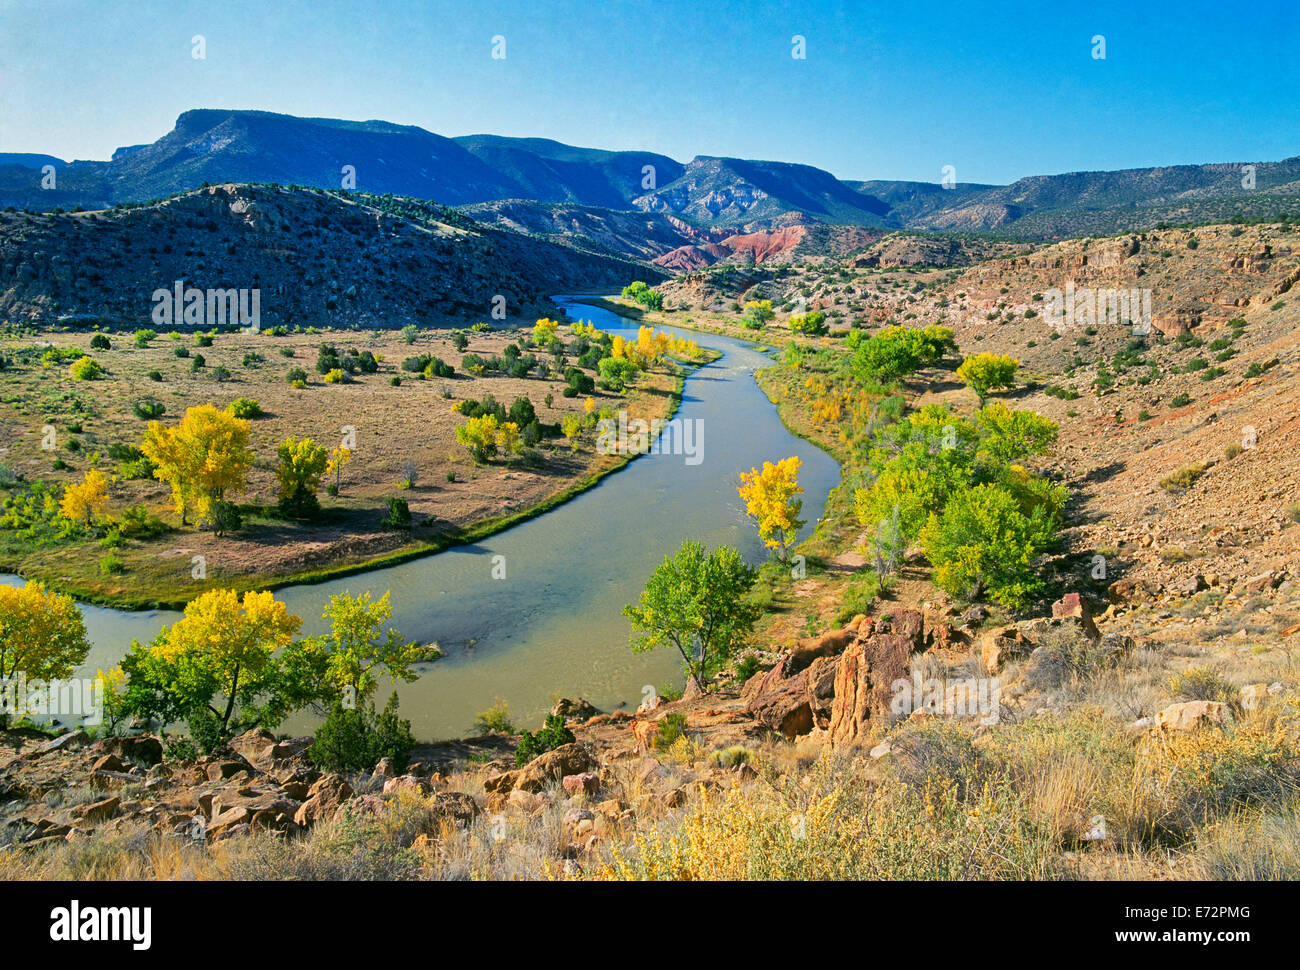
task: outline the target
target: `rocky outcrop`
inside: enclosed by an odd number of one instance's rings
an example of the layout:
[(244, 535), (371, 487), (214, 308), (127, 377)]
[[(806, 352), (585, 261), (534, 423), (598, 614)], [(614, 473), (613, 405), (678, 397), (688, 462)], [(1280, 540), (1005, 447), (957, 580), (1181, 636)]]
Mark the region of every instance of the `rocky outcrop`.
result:
[(879, 632), (853, 642), (840, 658), (834, 682), (834, 693), (828, 727), (828, 742), (833, 746), (847, 746), (864, 743), (875, 728), (882, 727), (889, 722), (892, 684), (907, 677), (911, 655), (924, 648), (924, 624), (922, 613), (903, 609), (878, 625)]

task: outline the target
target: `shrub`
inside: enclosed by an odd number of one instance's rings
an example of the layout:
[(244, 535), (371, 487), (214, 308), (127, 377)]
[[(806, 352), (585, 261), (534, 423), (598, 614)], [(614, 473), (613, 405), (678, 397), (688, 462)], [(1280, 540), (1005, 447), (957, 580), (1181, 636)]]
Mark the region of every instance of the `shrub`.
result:
[(149, 329), (136, 330), (133, 336), (135, 346), (138, 348), (144, 348), (148, 346), (149, 342), (157, 337), (156, 331)]
[(291, 384), (305, 384), (308, 377), (307, 372), (301, 368), (292, 368), (287, 372), (286, 377), (287, 382)]
[(565, 726), (563, 716), (551, 714), (547, 716), (543, 728), (534, 734), (524, 730), (515, 753), (516, 765), (523, 766), (542, 754), (575, 740), (573, 733)]
[(152, 398), (145, 398), (134, 403), (134, 412), (137, 417), (143, 420), (155, 420), (165, 414), (166, 408), (162, 402)]
[(935, 583), (952, 595), (975, 598), (985, 590), (995, 600), (1010, 609), (1022, 609), (1045, 585), (1034, 568), (1034, 561), (1054, 543), (1057, 512), (1064, 496), (1048, 494), (1047, 502), (1026, 510), (1010, 489), (1001, 484), (986, 484), (967, 489), (950, 498), (939, 516), (932, 516), (920, 538), (935, 569)]
[(147, 375), (148, 379), (154, 382), (161, 382), (163, 379), (162, 373), (156, 370), (150, 370)]
[(508, 707), (504, 701), (498, 700), (492, 707), (484, 711), (479, 712), (476, 716), (473, 730), (478, 735), (512, 735), (516, 732), (508, 711)]
[(177, 345), (174, 349), (174, 355), (178, 358), (187, 358), (191, 355), (189, 349), (183, 345)]
[(100, 560), (99, 566), (100, 570), (103, 575), (111, 575), (121, 573), (125, 567), (123, 560), (114, 553), (109, 553)]
[(1235, 700), (1239, 693), (1236, 688), (1207, 666), (1199, 665), (1189, 667), (1170, 680), (1170, 691), (1176, 697), (1186, 700), (1202, 700), (1229, 703)]
[(411, 515), (408, 504), (405, 500), (395, 497), (390, 497), (387, 501), (387, 511), (380, 524), (385, 528), (404, 529), (409, 528), (411, 524)]
[(206, 360), (202, 354), (196, 354), (192, 357), (190, 368), (191, 372), (196, 372), (206, 366)]
[(77, 380), (95, 380), (104, 374), (103, 369), (92, 357), (84, 356), (73, 362), (69, 370), (71, 377)]
[(92, 350), (107, 350), (111, 349), (111, 344), (109, 338), (100, 332), (91, 337), (90, 346)]
[(1018, 362), (1009, 356), (986, 353), (980, 353), (966, 359), (957, 369), (957, 376), (975, 392), (982, 408), (990, 392), (995, 389), (1004, 389), (1013, 386)]
[(240, 397), (235, 400), (227, 407), (227, 411), (235, 417), (242, 419), (254, 419), (262, 417), (264, 413), (257, 401), (248, 398)]
[(406, 772), (415, 741), (410, 731), (410, 722), (398, 716), (398, 699), (394, 691), (382, 712), (375, 714), (373, 702), (361, 708), (348, 709), (337, 701), (321, 727), (316, 730), (308, 756), (315, 764), (327, 770), (338, 772), (358, 772), (372, 770), (385, 756), (391, 759), (398, 774)]
[(1187, 466), (1159, 481), (1160, 486), (1168, 491), (1182, 491), (1192, 486), (1206, 471), (1205, 466), (1201, 464)]
[(325, 372), (323, 379), (325, 384), (340, 384), (344, 382), (344, 372), (340, 369), (333, 369)]

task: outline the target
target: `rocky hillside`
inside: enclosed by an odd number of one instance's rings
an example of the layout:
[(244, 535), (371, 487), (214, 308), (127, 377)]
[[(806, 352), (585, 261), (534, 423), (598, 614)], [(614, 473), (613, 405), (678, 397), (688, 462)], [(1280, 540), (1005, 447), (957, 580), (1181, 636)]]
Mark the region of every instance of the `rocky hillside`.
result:
[(599, 255), (478, 223), (456, 212), (421, 203), (368, 196), (347, 197), (316, 190), (223, 183), (143, 207), (68, 214), (0, 213), (0, 314), (10, 319), (100, 318), (123, 324), (149, 325), (154, 290), (172, 288), (178, 279), (196, 288), (259, 289), (262, 326), (389, 327), (488, 316), (494, 296), (504, 296), (507, 315), (528, 318), (546, 310), (546, 297), (565, 290), (620, 287), (635, 279), (659, 279), (654, 269), (619, 256)]

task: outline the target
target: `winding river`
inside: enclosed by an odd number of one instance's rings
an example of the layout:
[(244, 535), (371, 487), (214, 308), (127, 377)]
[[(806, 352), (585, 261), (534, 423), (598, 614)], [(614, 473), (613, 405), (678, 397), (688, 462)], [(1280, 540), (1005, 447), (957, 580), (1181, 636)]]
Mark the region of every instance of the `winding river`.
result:
[[(418, 739), (457, 737), (470, 733), (475, 714), (504, 699), (517, 727), (536, 728), (557, 696), (586, 697), (603, 711), (640, 703), (644, 686), (680, 682), (680, 662), (674, 650), (633, 655), (622, 607), (635, 600), (651, 570), (686, 539), (736, 546), (752, 564), (767, 556), (736, 492), (739, 471), (794, 454), (800, 457), (807, 535), (839, 477), (836, 462), (816, 447), (788, 433), (751, 375), (770, 360), (750, 344), (715, 335), (673, 330), (724, 356), (687, 377), (677, 417), (702, 429), (702, 460), (689, 465), (682, 454), (646, 454), (564, 505), (477, 543), (385, 568), (322, 583), (284, 588), (276, 593), (302, 621), (305, 635), (324, 631), (320, 613), (329, 596), (342, 591), (392, 591), (393, 626), (410, 640), (440, 642), (448, 657), (427, 667), (418, 681), (398, 686), (402, 709)], [(130, 613), (83, 604), (82, 609), (93, 648), (82, 673), (115, 665), (133, 638), (147, 641), (179, 615), (163, 611)], [(634, 336), (637, 325), (606, 310), (557, 297), (559, 308), (606, 331)], [(311, 725), (302, 719), (285, 727), (301, 731)], [(382, 703), (390, 688), (384, 684), (377, 698)]]

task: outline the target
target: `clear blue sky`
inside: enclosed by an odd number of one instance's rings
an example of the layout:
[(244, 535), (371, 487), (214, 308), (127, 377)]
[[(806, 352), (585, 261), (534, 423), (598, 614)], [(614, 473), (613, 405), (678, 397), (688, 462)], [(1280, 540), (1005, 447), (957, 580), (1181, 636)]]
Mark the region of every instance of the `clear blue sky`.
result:
[[(363, 0), (110, 2), (106, 0), (0, 0), (0, 151), (46, 152), (65, 158), (107, 158), (117, 146), (153, 141), (171, 128), (178, 113), (196, 107), (254, 108), (301, 115), (388, 120), (451, 135), (482, 132), (547, 137), (582, 146), (654, 150), (684, 161), (699, 154), (805, 162), (847, 178), (940, 179), (943, 166), (954, 165), (958, 181), (1007, 182), (1024, 175), (1182, 163), (1269, 160), (1300, 154), (1300, 4), (1295, 0), (1064, 3), (826, 2), (556, 0), (368, 3)], [(791, 36), (806, 36), (807, 59), (791, 58)], [(490, 57), (493, 35), (506, 37), (506, 59)], [(191, 57), (191, 37), (206, 38), (206, 60)], [(1092, 36), (1106, 38), (1106, 60), (1092, 58)]]

